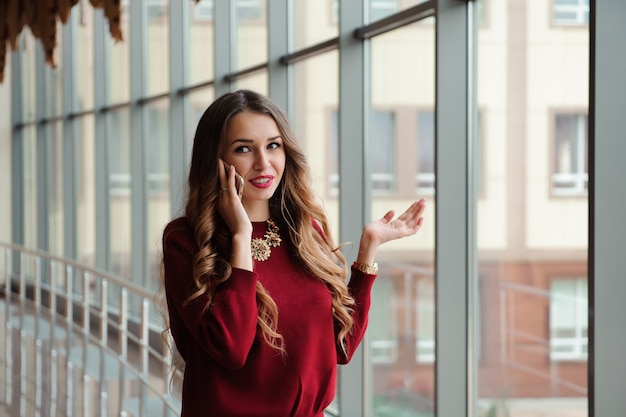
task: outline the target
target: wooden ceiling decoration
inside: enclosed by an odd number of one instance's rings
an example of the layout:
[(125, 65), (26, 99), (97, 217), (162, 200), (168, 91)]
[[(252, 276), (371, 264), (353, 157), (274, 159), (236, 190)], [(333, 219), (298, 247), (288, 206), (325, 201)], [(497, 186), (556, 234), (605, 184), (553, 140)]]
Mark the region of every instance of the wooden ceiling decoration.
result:
[[(81, 0), (0, 0), (0, 83), (4, 82), (4, 73), (6, 61), (6, 55), (9, 50), (17, 51), (19, 44), (19, 36), (23, 29), (28, 27), (35, 38), (39, 40), (45, 51), (46, 62), (52, 67), (56, 67), (54, 56), (54, 51), (57, 44), (57, 22), (64, 24), (68, 22), (72, 7), (76, 6)], [(105, 16), (108, 21), (110, 34), (117, 41), (123, 40), (120, 23), (121, 7), (121, 0), (88, 0), (94, 8), (104, 9)]]

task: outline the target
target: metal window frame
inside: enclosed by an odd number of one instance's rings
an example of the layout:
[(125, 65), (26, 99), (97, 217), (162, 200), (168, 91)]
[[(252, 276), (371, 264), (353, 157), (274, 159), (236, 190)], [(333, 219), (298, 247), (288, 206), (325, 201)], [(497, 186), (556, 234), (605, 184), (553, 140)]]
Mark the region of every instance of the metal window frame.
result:
[(626, 281), (623, 277), (625, 264), (622, 248), (626, 245), (626, 223), (623, 218), (623, 208), (626, 204), (626, 187), (621, 183), (626, 176), (626, 165), (623, 160), (626, 150), (626, 141), (617, 133), (623, 131), (623, 124), (626, 117), (626, 86), (623, 81), (623, 76), (626, 72), (626, 51), (621, 44), (626, 35), (626, 27), (618, 16), (626, 16), (626, 3), (621, 0), (590, 0), (590, 71), (589, 94), (589, 257), (588, 261), (589, 277), (589, 377), (589, 417), (621, 416), (626, 408), (626, 400), (622, 387), (626, 385), (626, 361), (620, 360), (626, 340), (626, 333), (621, 331), (626, 313), (624, 298), (626, 291)]

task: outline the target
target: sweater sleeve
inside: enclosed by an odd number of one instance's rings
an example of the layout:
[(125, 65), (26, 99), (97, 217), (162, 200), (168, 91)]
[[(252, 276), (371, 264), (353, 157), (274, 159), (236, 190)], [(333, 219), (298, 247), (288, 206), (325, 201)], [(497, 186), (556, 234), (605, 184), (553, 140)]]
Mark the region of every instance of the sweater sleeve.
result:
[(371, 292), (376, 275), (366, 274), (353, 267), (351, 269), (351, 278), (348, 285), (349, 292), (353, 296), (355, 303), (353, 314), (353, 318), (354, 322), (352, 330), (347, 334), (346, 342), (347, 354), (343, 352), (338, 343), (337, 348), (338, 364), (345, 364), (349, 362), (362, 340), (368, 324), (368, 318), (371, 302)]
[(207, 309), (208, 298), (205, 294), (187, 303), (185, 302), (196, 289), (192, 276), (192, 260), (197, 248), (187, 227), (173, 227), (169, 225), (163, 234), (163, 256), (165, 289), (170, 319), (170, 328), (178, 349), (184, 360), (193, 344), (197, 344), (222, 366), (232, 369), (242, 368), (255, 339), (258, 314), (256, 300), (256, 288), (257, 276), (254, 272), (233, 268), (230, 278), (220, 286), (214, 294), (211, 304)]

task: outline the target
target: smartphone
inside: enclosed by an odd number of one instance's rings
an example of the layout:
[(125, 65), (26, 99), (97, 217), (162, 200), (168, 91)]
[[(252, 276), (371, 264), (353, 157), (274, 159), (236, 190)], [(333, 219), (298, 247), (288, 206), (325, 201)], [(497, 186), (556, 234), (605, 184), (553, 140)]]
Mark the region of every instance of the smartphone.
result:
[[(235, 175), (236, 187), (238, 196), (242, 196), (244, 185), (244, 180), (242, 176), (236, 172), (235, 171)], [(229, 172), (231, 165), (225, 162), (224, 161), (224, 165), (226, 170), (226, 174), (229, 175)]]

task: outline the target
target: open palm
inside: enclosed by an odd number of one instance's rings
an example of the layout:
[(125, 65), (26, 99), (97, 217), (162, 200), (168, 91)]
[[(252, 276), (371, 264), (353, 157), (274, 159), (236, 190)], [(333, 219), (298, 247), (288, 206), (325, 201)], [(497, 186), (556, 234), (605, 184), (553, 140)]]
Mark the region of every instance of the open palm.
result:
[(423, 215), (426, 203), (425, 199), (421, 199), (411, 204), (407, 210), (394, 220), (395, 210), (390, 210), (380, 219), (372, 222), (366, 225), (363, 231), (363, 238), (368, 240), (369, 242), (378, 246), (387, 242), (416, 234), (420, 228), (423, 222)]

